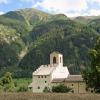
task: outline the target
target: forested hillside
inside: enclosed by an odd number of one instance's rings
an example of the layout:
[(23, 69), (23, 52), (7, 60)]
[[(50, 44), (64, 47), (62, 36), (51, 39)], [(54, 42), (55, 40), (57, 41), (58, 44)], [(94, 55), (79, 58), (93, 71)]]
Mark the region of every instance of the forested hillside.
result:
[(82, 25), (78, 23), (74, 22), (70, 20), (59, 20), (57, 21), (53, 21), (39, 26), (33, 29), (29, 34), (33, 41), (31, 44), (31, 46), (28, 53), (26, 55), (22, 60), (19, 65), (19, 67), (27, 69), (29, 68), (29, 65), (31, 69), (36, 69), (37, 67), (38, 66), (42, 64), (48, 64), (49, 62), (49, 54), (54, 51), (58, 51), (61, 52), (64, 56), (64, 65), (67, 65), (70, 70), (71, 73), (75, 74), (79, 74), (82, 68), (89, 66), (89, 61), (88, 50), (93, 47), (94, 44), (98, 36), (98, 33), (94, 30), (91, 28), (87, 26)]
[(5, 71), (9, 71), (12, 72), (15, 77), (30, 77), (33, 71), (42, 64), (48, 64), (49, 62), (49, 54), (54, 51), (58, 51), (62, 53), (64, 56), (64, 65), (68, 66), (69, 69), (72, 74), (79, 74), (84, 67), (89, 67), (90, 61), (89, 57), (88, 52), (89, 49), (93, 48), (94, 44), (95, 44), (96, 40), (100, 34), (100, 26), (99, 21), (100, 23), (100, 17), (96, 17), (86, 18), (77, 18), (71, 19), (66, 16), (62, 14), (55, 15), (51, 15), (37, 10), (35, 9), (23, 9), (16, 11), (12, 11), (0, 16), (0, 75), (2, 75)]

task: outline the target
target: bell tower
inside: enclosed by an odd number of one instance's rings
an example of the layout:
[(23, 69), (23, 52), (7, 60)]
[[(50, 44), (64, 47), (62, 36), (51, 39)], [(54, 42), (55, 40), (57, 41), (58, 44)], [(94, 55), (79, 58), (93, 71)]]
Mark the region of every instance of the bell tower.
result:
[(56, 65), (62, 67), (63, 65), (63, 55), (60, 53), (56, 51), (54, 51), (54, 52), (50, 54), (50, 65), (53, 66), (51, 65)]

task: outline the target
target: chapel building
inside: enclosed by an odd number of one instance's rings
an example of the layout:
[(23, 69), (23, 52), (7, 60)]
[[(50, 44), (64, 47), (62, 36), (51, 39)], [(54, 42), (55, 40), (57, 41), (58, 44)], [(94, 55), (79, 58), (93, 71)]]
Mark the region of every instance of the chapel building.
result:
[(44, 91), (45, 87), (47, 87), (51, 89), (53, 87), (51, 86), (56, 86), (60, 84), (63, 84), (68, 87), (72, 88), (73, 92), (72, 90), (72, 93), (86, 93), (86, 85), (81, 75), (70, 75), (69, 71), (68, 70), (67, 66), (63, 66), (63, 55), (60, 53), (56, 51), (55, 51), (51, 53), (50, 56), (50, 64), (46, 65), (41, 65), (37, 70), (33, 72), (32, 77), (33, 77), (32, 79), (32, 83), (28, 86), (33, 89), (31, 90), (35, 93), (40, 93)]

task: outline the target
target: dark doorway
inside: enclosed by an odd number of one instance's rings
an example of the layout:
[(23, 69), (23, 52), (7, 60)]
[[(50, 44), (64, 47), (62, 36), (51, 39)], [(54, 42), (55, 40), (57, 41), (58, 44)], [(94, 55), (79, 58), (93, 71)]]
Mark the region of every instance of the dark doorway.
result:
[(53, 57), (53, 64), (57, 63), (56, 62), (56, 57)]

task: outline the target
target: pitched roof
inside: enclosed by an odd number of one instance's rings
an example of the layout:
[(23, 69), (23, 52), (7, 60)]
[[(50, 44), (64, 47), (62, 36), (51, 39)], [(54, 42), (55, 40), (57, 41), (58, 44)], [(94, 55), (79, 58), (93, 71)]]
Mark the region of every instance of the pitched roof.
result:
[(64, 82), (65, 78), (56, 78), (52, 80), (52, 83), (60, 83)]
[(34, 73), (33, 71), (33, 75), (50, 75), (51, 73), (55, 68), (56, 67), (52, 67), (49, 65), (50, 66), (44, 65), (40, 66)]
[(53, 51), (51, 54), (55, 53), (63, 55), (61, 53), (57, 51)]
[(65, 82), (72, 81), (83, 81), (82, 75), (69, 75), (68, 78), (65, 79)]
[(79, 82), (83, 81), (82, 75), (70, 75), (66, 78), (57, 78), (52, 80), (52, 83), (56, 83), (69, 82)]

